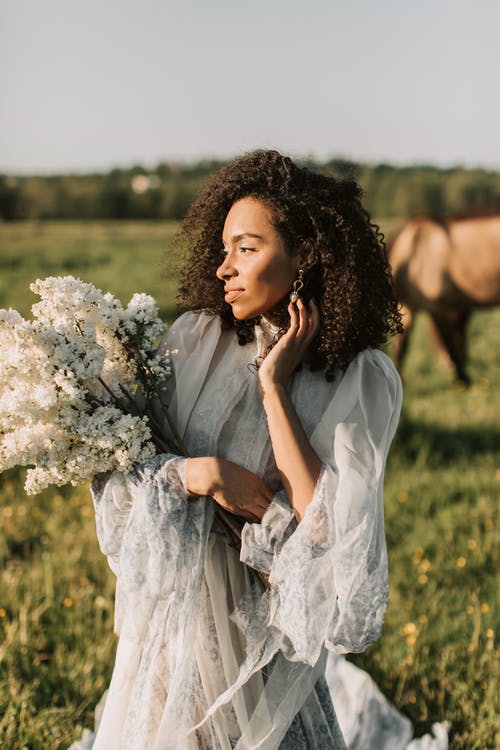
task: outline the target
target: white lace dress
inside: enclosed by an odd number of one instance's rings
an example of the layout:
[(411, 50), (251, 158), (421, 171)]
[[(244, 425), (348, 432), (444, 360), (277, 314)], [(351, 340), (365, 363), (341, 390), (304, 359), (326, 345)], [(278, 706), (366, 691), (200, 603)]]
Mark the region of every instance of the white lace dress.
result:
[[(313, 497), (301, 523), (297, 525), (279, 480), (258, 388), (255, 358), (267, 348), (273, 332), (269, 326), (256, 328), (256, 341), (240, 347), (233, 331), (222, 331), (219, 318), (202, 313), (186, 313), (171, 327), (164, 346), (178, 351), (174, 358), (175, 377), (168, 382), (171, 410), (191, 456), (214, 455), (229, 459), (262, 476), (277, 493), (261, 524), (245, 524), (240, 558), (214, 514), (214, 502), (185, 494), (185, 459), (164, 454), (141, 466), (134, 475), (114, 474), (93, 483), (99, 543), (117, 577), (115, 628), (120, 637), (113, 675), (93, 750), (250, 750), (328, 750), (345, 748), (324, 678), (327, 653), (361, 652), (380, 636), (389, 589), (383, 518), (383, 479), (386, 456), (397, 425), (401, 403), (400, 380), (388, 356), (377, 350), (363, 350), (333, 383), (304, 366), (292, 378), (288, 391), (305, 431), (323, 464)], [(250, 568), (264, 572), (270, 577), (271, 589), (264, 588)]]

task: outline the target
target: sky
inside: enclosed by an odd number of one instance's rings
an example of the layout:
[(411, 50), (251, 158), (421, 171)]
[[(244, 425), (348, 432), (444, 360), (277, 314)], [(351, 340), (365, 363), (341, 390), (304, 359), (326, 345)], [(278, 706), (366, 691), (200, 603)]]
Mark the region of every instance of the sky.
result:
[(104, 170), (138, 164), (153, 168), (159, 161), (183, 162), (205, 158), (226, 158), (254, 148), (273, 147), (296, 157), (343, 158), (370, 163), (461, 165), (500, 169), (500, 1), (492, 0), (251, 0), (41, 0), (0, 0), (0, 172), (17, 174)]

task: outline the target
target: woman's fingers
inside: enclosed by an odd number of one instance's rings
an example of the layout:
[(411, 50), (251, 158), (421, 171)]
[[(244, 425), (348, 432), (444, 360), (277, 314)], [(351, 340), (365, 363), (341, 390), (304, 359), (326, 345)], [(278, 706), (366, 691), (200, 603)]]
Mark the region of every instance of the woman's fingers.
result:
[(273, 383), (285, 384), (302, 360), (312, 340), (317, 333), (319, 325), (319, 311), (317, 305), (311, 302), (307, 306), (300, 298), (296, 303), (287, 305), (290, 318), (290, 324), (288, 329), (273, 347), (264, 360), (259, 370), (259, 386), (263, 394), (266, 389), (266, 384)]
[(232, 510), (228, 511), (235, 515), (240, 516), (253, 523), (260, 521), (260, 518), (256, 515), (245, 509), (240, 509), (236, 510)]
[(296, 336), (300, 339), (303, 339), (307, 334), (309, 327), (309, 316), (308, 311), (303, 301), (299, 298), (297, 302), (297, 306), (299, 314), (299, 328)]
[(291, 324), (289, 332), (293, 332), (295, 339), (301, 343), (308, 345), (319, 329), (319, 310), (313, 299), (309, 302), (309, 309), (303, 302), (300, 297), (296, 304), (290, 304), (289, 307), (291, 319)]
[(266, 489), (265, 495), (260, 489), (256, 489), (252, 495), (245, 498), (241, 498), (241, 486), (234, 499), (231, 492), (218, 492), (213, 497), (221, 506), (231, 513), (245, 517), (255, 521), (259, 521), (267, 510), (274, 496), (273, 492)]
[(311, 299), (310, 304), (311, 313), (309, 317), (309, 327), (307, 337), (307, 343), (309, 344), (311, 340), (315, 337), (319, 329), (320, 320), (319, 311), (318, 307), (313, 299)]
[(261, 495), (264, 501), (268, 504), (272, 501), (274, 497), (274, 493), (272, 489), (268, 487), (268, 486), (262, 479), (262, 484), (260, 490)]
[(307, 330), (307, 312), (303, 302), (299, 299), (295, 304), (290, 303), (288, 307), (290, 318), (290, 327), (285, 335), (289, 341), (302, 340)]
[(288, 334), (291, 337), (295, 336), (299, 328), (300, 322), (299, 316), (297, 308), (295, 304), (289, 303), (288, 309), (290, 316), (290, 326), (285, 336)]

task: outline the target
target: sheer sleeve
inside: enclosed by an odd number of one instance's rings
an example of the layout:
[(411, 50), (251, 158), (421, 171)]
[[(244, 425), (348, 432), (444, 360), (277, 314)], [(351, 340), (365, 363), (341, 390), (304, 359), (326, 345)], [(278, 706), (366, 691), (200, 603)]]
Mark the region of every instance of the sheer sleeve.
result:
[(311, 437), (311, 443), (322, 461), (322, 469), (311, 501), (301, 522), (297, 525), (290, 507), (283, 496), (275, 498), (260, 525), (247, 523), (243, 532), (242, 561), (268, 574), (271, 582), (269, 624), (287, 636), (296, 658), (314, 665), (319, 657), (322, 645), (335, 652), (361, 652), (380, 636), (387, 603), (388, 587), (388, 572), (384, 530), (383, 499), (383, 481), (386, 458), (398, 421), (401, 404), (401, 386), (399, 378), (389, 358), (378, 350), (366, 350), (358, 355), (345, 372), (323, 417)]
[[(189, 311), (181, 315), (170, 327), (166, 335), (159, 344), (158, 351), (160, 355), (168, 356), (172, 364), (172, 374), (162, 387), (163, 399), (169, 406), (169, 411), (180, 435), (182, 436), (208, 368), (210, 360), (220, 335), (220, 322), (218, 317), (202, 312)], [(155, 415), (166, 435), (172, 435), (169, 427), (157, 402), (154, 406)], [(178, 383), (182, 383), (181, 393), (177, 387)]]
[[(165, 453), (146, 463), (138, 465), (134, 474), (126, 475), (116, 472), (94, 477), (91, 488), (96, 514), (96, 525), (98, 538), (101, 549), (108, 558), (109, 565), (117, 577), (124, 566), (122, 552), (124, 538), (139, 511), (133, 507), (137, 503), (139, 476), (148, 475), (150, 466), (162, 466), (162, 477), (167, 478), (173, 493), (186, 495), (185, 458)], [(186, 407), (179, 408), (176, 383), (188, 381), (191, 385), (188, 398), (183, 401), (194, 405), (197, 383), (203, 376), (204, 361), (207, 357), (205, 349), (210, 353), (214, 346), (201, 346), (202, 339), (211, 339), (215, 342), (219, 334), (219, 326), (214, 324), (214, 317), (202, 313), (188, 312), (179, 317), (171, 326), (158, 348), (160, 355), (169, 356), (172, 362), (172, 374), (163, 387), (164, 400), (175, 423), (180, 417), (184, 422)], [(170, 429), (157, 400), (153, 405), (155, 415), (165, 434), (169, 435)], [(188, 390), (183, 384), (183, 391)]]
[(146, 472), (149, 465), (162, 466), (163, 474), (168, 480), (170, 487), (177, 493), (186, 494), (185, 459), (169, 454), (163, 454), (147, 462), (137, 465), (136, 470), (133, 474), (127, 475), (116, 471), (109, 474), (101, 474), (93, 478), (90, 486), (95, 512), (97, 537), (101, 551), (107, 556), (109, 565), (114, 574), (118, 577), (123, 567), (121, 561), (124, 536), (134, 516), (133, 508), (140, 477)]

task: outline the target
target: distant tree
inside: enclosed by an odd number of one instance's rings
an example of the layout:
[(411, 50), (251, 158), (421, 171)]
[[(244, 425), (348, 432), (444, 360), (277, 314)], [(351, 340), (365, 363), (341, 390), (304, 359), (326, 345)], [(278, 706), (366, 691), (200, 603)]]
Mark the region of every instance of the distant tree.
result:
[[(221, 165), (222, 161), (206, 159), (189, 164), (160, 162), (155, 169), (148, 170), (142, 165), (136, 164), (129, 168), (115, 168), (104, 174), (74, 174), (21, 177), (0, 175), (0, 218), (5, 221), (25, 219), (129, 219), (180, 219), (212, 173)], [(374, 216), (381, 218), (405, 218), (418, 213), (444, 217), (451, 214), (500, 210), (500, 172), (477, 169), (469, 170), (459, 167), (444, 169), (422, 165), (399, 167), (385, 163), (375, 165), (357, 164), (349, 160), (335, 157), (321, 164), (311, 158), (302, 160), (303, 164), (340, 178), (356, 178), (365, 192), (365, 205)]]
[(446, 213), (446, 200), (443, 186), (440, 181), (426, 183), (422, 188), (423, 196), (423, 203), (425, 207), (424, 213), (437, 218), (443, 218)]
[(23, 210), (22, 199), (22, 193), (20, 183), (18, 178), (13, 178), (6, 175), (0, 175), (0, 219), (3, 221), (11, 221), (20, 220), (25, 218)]
[(108, 185), (104, 186), (101, 192), (102, 210), (103, 218), (123, 219), (130, 218), (132, 198), (129, 187), (118, 185)]

